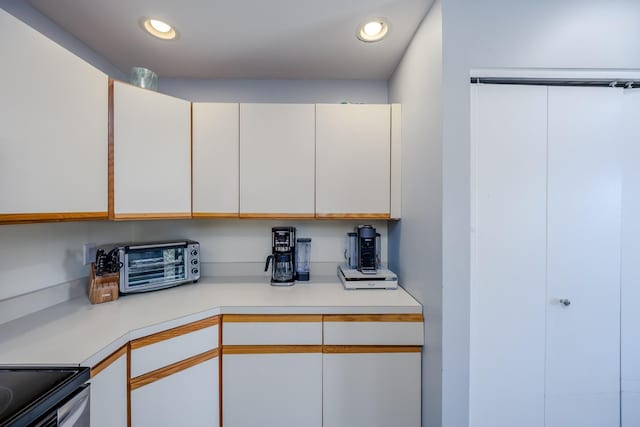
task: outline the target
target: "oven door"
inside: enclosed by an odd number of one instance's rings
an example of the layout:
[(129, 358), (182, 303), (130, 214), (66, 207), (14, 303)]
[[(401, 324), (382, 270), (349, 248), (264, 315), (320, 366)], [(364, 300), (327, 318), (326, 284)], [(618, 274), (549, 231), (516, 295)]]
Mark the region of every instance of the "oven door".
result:
[(179, 243), (152, 245), (130, 246), (122, 249), (123, 253), (123, 266), (124, 280), (121, 280), (121, 292), (140, 292), (168, 287), (188, 281), (187, 258), (186, 250), (187, 242)]
[(38, 422), (34, 423), (34, 427), (90, 427), (90, 391), (89, 384), (86, 384), (79, 389), (61, 405), (57, 408), (53, 410), (46, 416)]

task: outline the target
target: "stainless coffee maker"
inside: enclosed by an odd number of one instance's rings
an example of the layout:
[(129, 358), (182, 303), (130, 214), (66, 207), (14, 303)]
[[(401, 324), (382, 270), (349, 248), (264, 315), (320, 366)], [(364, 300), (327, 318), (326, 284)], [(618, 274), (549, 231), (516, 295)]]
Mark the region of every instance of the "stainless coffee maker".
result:
[(272, 254), (267, 257), (264, 272), (268, 271), (270, 261), (272, 268), (271, 285), (278, 286), (292, 286), (295, 282), (295, 253), (296, 231), (295, 227), (272, 227)]

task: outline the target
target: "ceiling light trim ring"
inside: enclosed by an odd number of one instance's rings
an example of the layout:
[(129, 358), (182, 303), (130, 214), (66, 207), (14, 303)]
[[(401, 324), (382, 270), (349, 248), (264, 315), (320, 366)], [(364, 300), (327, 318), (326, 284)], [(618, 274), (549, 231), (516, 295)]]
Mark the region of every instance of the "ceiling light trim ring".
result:
[[(389, 31), (389, 26), (388, 21), (384, 18), (374, 18), (366, 21), (359, 26), (356, 32), (357, 38), (362, 41), (368, 43), (376, 42), (381, 40), (387, 36)], [(376, 34), (370, 34), (364, 29), (370, 29), (378, 24), (380, 28)]]
[[(165, 21), (154, 18), (142, 18), (142, 26), (145, 31), (149, 34), (157, 38), (164, 40), (172, 40), (177, 38), (177, 33), (175, 29), (169, 24)], [(160, 31), (157, 27), (156, 29), (157, 24), (162, 24), (166, 25), (170, 29), (167, 31)], [(151, 22), (155, 20), (156, 26)]]

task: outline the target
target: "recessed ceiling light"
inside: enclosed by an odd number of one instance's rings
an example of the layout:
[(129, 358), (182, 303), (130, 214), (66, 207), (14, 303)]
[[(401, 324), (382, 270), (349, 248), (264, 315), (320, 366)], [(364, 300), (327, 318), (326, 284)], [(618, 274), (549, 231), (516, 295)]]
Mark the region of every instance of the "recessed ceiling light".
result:
[(143, 23), (143, 27), (147, 32), (156, 37), (166, 40), (170, 40), (176, 38), (176, 32), (172, 26), (165, 22), (160, 20), (154, 19), (146, 19)]
[(367, 22), (360, 26), (357, 32), (357, 37), (361, 40), (365, 42), (373, 42), (378, 41), (382, 39), (387, 35), (389, 28), (388, 24), (383, 18), (378, 18)]

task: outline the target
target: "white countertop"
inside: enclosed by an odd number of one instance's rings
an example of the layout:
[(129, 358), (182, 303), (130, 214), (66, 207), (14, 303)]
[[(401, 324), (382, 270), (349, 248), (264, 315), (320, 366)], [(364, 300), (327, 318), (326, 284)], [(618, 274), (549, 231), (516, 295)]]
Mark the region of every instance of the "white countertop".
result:
[(4, 324), (0, 325), (0, 364), (75, 364), (93, 366), (129, 340), (218, 314), (234, 313), (239, 314), (342, 314), (422, 313), (422, 306), (404, 290), (344, 290), (337, 277), (326, 277), (288, 287), (276, 287), (256, 278), (203, 278), (199, 283), (148, 293), (122, 296), (115, 302), (92, 305), (86, 297), (77, 298)]

